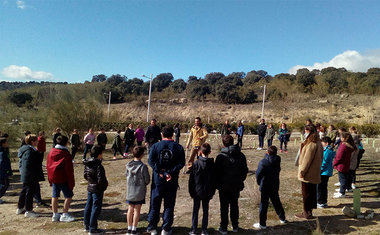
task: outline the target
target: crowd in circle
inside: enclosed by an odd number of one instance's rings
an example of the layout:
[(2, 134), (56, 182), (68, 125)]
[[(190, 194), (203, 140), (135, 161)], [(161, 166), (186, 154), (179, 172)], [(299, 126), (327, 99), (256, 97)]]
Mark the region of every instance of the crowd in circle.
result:
[[(201, 224), (201, 235), (208, 235), (208, 218), (210, 201), (218, 189), (220, 208), (220, 226), (218, 230), (219, 234), (228, 234), (229, 217), (234, 232), (239, 232), (239, 207), (238, 200), (248, 173), (247, 161), (242, 151), (244, 131), (244, 125), (240, 120), (236, 133), (236, 145), (228, 120), (223, 124), (221, 135), (223, 146), (218, 152), (216, 158), (210, 158), (211, 146), (207, 143), (208, 133), (202, 122), (200, 117), (196, 117), (193, 126), (190, 128), (185, 148), (179, 143), (181, 134), (180, 125), (159, 127), (154, 118), (146, 131), (139, 125), (135, 131), (132, 124), (128, 125), (121, 139), (121, 129), (117, 131), (111, 146), (114, 159), (127, 158), (131, 159), (126, 165), (126, 182), (127, 188), (126, 201), (128, 205), (127, 218), (127, 234), (136, 234), (142, 205), (146, 203), (146, 194), (150, 183), (150, 194), (147, 232), (153, 235), (160, 233), (164, 235), (173, 233), (174, 210), (181, 171), (189, 175), (188, 190), (193, 202), (192, 224), (188, 234), (198, 234), (198, 214), (202, 205), (203, 216)], [(351, 127), (348, 132), (345, 128), (336, 129), (331, 125), (327, 128), (319, 124), (315, 125), (308, 119), (302, 133), (302, 141), (294, 163), (298, 168), (297, 176), (301, 184), (303, 203), (303, 212), (294, 216), (307, 220), (314, 218), (313, 213), (314, 208), (328, 208), (328, 182), (335, 168), (339, 176), (338, 190), (334, 194), (334, 198), (343, 198), (356, 187), (356, 171), (364, 152), (363, 145), (355, 127)], [(261, 195), (258, 223), (253, 224), (254, 228), (260, 230), (266, 229), (267, 213), (270, 200), (282, 224), (288, 223), (279, 195), (281, 159), (277, 152), (289, 153), (287, 148), (291, 133), (283, 122), (277, 131), (262, 118), (257, 129), (259, 144), (258, 151), (263, 150), (266, 141), (268, 147), (255, 172)], [(73, 130), (70, 138), (62, 134), (58, 127), (53, 134), (53, 145), (47, 156), (46, 163), (47, 179), (52, 189), (51, 209), (53, 222), (71, 222), (75, 219), (69, 212), (75, 186), (74, 171), (75, 156), (81, 147), (82, 141), (78, 130)], [(109, 140), (104, 128), (97, 136), (92, 128), (83, 138), (84, 149), (81, 163), (84, 164), (84, 178), (87, 182), (87, 202), (84, 209), (84, 230), (90, 234), (101, 234), (105, 231), (98, 228), (98, 218), (102, 210), (103, 197), (108, 185), (105, 169), (102, 164), (103, 153)], [(42, 165), (46, 150), (45, 132), (41, 131), (36, 136), (27, 130), (18, 151), (20, 179), (22, 186), (17, 205), (16, 214), (31, 218), (40, 216), (33, 209), (33, 200), (39, 206), (47, 206), (41, 199), (40, 182), (45, 180)], [(13, 173), (9, 154), (8, 134), (0, 132), (0, 204), (10, 184), (10, 178)], [(58, 202), (62, 192), (64, 199), (62, 213), (58, 213)], [(164, 206), (162, 228), (158, 227), (162, 201)], [(280, 149), (271, 144), (277, 133), (280, 144)], [(141, 159), (148, 153), (147, 166)], [(186, 160), (186, 148), (190, 153)], [(152, 170), (150, 175), (148, 165)]]

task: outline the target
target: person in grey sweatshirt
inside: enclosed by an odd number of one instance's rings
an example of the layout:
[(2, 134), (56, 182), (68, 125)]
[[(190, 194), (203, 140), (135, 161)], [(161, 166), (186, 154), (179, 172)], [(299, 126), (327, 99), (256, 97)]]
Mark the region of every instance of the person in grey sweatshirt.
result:
[(137, 234), (137, 225), (139, 221), (141, 206), (145, 203), (145, 199), (147, 188), (147, 186), (150, 182), (150, 177), (147, 165), (142, 162), (141, 160), (144, 155), (145, 148), (141, 146), (136, 146), (133, 150), (134, 159), (126, 165), (127, 189), (127, 202), (129, 205), (128, 209), (127, 218), (128, 228), (127, 235), (132, 234)]

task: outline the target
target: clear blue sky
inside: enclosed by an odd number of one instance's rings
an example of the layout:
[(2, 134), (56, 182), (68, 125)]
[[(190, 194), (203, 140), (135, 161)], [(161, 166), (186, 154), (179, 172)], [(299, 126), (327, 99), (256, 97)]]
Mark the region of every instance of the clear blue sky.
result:
[(153, 73), (171, 72), (175, 78), (186, 78), (190, 75), (202, 76), (210, 72), (221, 72), (225, 73), (265, 69), (272, 75), (283, 72), (296, 65), (311, 65), (316, 62), (328, 61), (337, 55), (347, 50), (355, 50), (362, 53), (380, 48), (380, 1), (209, 1), (148, 1), (74, 0), (70, 1), (56, 0), (0, 0), (0, 79), (9, 81), (1, 70), (11, 65), (26, 66), (33, 71), (44, 71), (52, 74), (56, 80), (72, 82), (90, 80), (93, 75), (102, 73), (108, 75), (119, 73), (131, 78)]

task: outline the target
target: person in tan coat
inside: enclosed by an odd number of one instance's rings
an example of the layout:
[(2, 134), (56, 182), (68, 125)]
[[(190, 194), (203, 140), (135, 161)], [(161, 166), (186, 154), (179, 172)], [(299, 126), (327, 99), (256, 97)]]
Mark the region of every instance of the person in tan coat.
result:
[(300, 156), (299, 157), (298, 176), (298, 180), (300, 180), (302, 185), (303, 207), (303, 212), (295, 215), (296, 217), (306, 219), (313, 219), (312, 210), (317, 208), (317, 191), (317, 186), (321, 181), (321, 166), (323, 159), (323, 147), (319, 138), (318, 134), (313, 127), (309, 126), (305, 126), (305, 133), (307, 136), (306, 140), (301, 144)]
[(196, 117), (195, 120), (195, 125), (191, 128), (189, 137), (187, 143), (186, 148), (189, 149), (190, 147), (190, 142), (192, 145), (189, 161), (188, 159), (187, 168), (190, 169), (196, 157), (201, 146), (205, 142), (208, 137), (208, 133), (205, 127), (202, 125), (200, 117)]

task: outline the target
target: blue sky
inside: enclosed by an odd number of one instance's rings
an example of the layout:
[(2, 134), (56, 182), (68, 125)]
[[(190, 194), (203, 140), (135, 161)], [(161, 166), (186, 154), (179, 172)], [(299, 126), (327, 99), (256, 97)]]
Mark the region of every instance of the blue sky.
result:
[(221, 72), (226, 73), (264, 69), (273, 75), (294, 70), (294, 66), (317, 68), (325, 66), (344, 66), (353, 71), (365, 70), (369, 67), (380, 66), (380, 13), (380, 1), (173, 1), (143, 1), (79, 0), (75, 1), (51, 0), (0, 0), (0, 80), (52, 80), (74, 82), (90, 80), (93, 75), (102, 73), (108, 75), (119, 73), (131, 78), (151, 74), (156, 75), (163, 72), (171, 72), (175, 78), (186, 78), (191, 75), (202, 76), (210, 72)]

